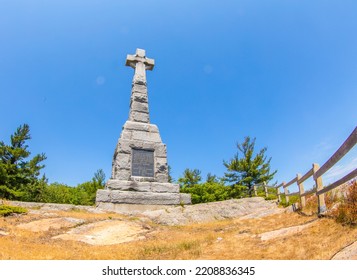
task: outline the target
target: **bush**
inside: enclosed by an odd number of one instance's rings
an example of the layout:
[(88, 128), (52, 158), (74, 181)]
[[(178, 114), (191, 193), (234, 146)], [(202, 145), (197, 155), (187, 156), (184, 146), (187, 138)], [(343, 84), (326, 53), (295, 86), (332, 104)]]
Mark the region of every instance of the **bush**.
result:
[(191, 187), (182, 187), (180, 191), (184, 193), (188, 193), (191, 194), (191, 199), (193, 204), (210, 202), (227, 200), (227, 199), (247, 197), (248, 195), (247, 190), (246, 192), (246, 187), (242, 186), (226, 186), (219, 182), (204, 182), (206, 183), (196, 184)]
[(265, 200), (276, 200), (277, 199), (277, 195), (270, 194), (269, 193), (267, 197), (263, 196), (265, 197)]
[(284, 206), (282, 207), (287, 207), (297, 202), (300, 202), (300, 198), (299, 195), (289, 195), (289, 202), (286, 202), (286, 198), (285, 194), (281, 194), (280, 197), (281, 195), (281, 200), (279, 204), (280, 205)]
[(355, 180), (348, 188), (345, 197), (338, 207), (334, 214), (335, 217), (337, 222), (341, 223), (346, 225), (355, 226), (357, 225), (357, 183)]
[(181, 188), (181, 192), (186, 193), (190, 193), (191, 195), (191, 199), (193, 204), (210, 202), (219, 201), (225, 200), (229, 198), (229, 189), (223, 185), (219, 183), (215, 182), (205, 182), (207, 183), (197, 184), (193, 185), (195, 186), (189, 187), (185, 187)]
[(13, 200), (21, 198), (24, 194), (24, 192), (22, 191), (14, 190), (4, 185), (1, 185), (0, 188), (0, 198), (4, 198), (8, 199)]
[[(267, 188), (268, 194), (268, 195), (266, 198), (265, 190), (264, 186), (258, 186), (256, 190), (257, 196), (260, 197), (264, 197), (266, 201), (267, 200), (273, 200), (277, 199), (277, 195), (276, 190), (275, 188), (269, 187)], [(254, 190), (252, 190), (252, 195), (255, 196)]]
[(21, 207), (5, 205), (0, 205), (0, 216), (8, 216), (14, 214), (20, 214), (27, 213), (27, 209)]
[(86, 182), (81, 184), (76, 187), (71, 187), (67, 185), (59, 183), (53, 183), (47, 186), (44, 191), (39, 201), (39, 202), (50, 203), (68, 204), (81, 205), (91, 205), (95, 204), (96, 191), (100, 186), (92, 182)]
[(21, 187), (21, 191), (17, 191), (9, 188), (3, 185), (0, 185), (0, 197), (6, 197), (7, 199), (31, 202), (53, 203), (81, 205), (94, 205), (95, 203), (96, 193), (98, 189), (104, 188), (105, 180), (105, 176), (103, 171), (100, 168), (94, 175), (91, 181), (86, 182), (73, 187), (59, 183), (48, 184), (44, 178), (35, 183), (24, 185)]

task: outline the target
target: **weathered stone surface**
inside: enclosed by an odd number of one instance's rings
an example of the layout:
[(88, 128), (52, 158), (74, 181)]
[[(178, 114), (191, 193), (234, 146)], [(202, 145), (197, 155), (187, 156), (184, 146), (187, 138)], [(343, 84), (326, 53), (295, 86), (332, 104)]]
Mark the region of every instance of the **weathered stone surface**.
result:
[(132, 100), (137, 102), (141, 102), (143, 103), (148, 102), (148, 99), (146, 94), (143, 94), (139, 92), (135, 93), (132, 97)]
[(157, 173), (162, 173), (166, 174), (167, 172), (168, 167), (167, 163), (167, 159), (166, 158), (156, 157), (156, 169)]
[(147, 98), (147, 87), (145, 85), (141, 85), (133, 84), (132, 87), (132, 95), (141, 94), (145, 95)]
[(130, 179), (135, 182), (155, 182), (156, 180), (156, 178), (152, 177), (147, 177), (135, 176), (131, 176)]
[(149, 123), (149, 115), (148, 113), (133, 111), (131, 111), (129, 119), (131, 121), (147, 123)]
[(110, 245), (133, 241), (134, 240), (143, 239), (144, 237), (140, 235), (148, 231), (140, 225), (132, 222), (115, 220), (106, 220), (80, 226), (73, 229), (64, 234), (53, 237), (53, 239), (57, 239), (79, 241), (87, 243), (93, 245)]
[(121, 138), (118, 142), (116, 149), (116, 153), (114, 157), (114, 160), (119, 152), (129, 154), (131, 155), (131, 152), (132, 148), (130, 144), (131, 144), (131, 141), (122, 139)]
[(155, 148), (155, 156), (158, 157), (166, 158), (167, 153), (166, 146), (165, 144), (159, 143), (161, 144), (156, 144), (154, 150)]
[[(142, 214), (158, 223), (168, 225), (182, 225), (190, 223), (205, 222), (227, 219), (228, 218), (243, 218), (246, 216), (251, 215), (254, 219), (256, 215), (262, 217), (284, 212), (284, 210), (280, 208), (275, 204), (260, 197), (255, 197), (253, 198), (235, 199), (224, 201), (207, 203), (192, 205), (186, 205), (183, 207), (178, 206), (154, 211), (147, 211)], [(274, 208), (274, 212), (270, 211)]]
[(110, 200), (98, 200), (104, 196), (104, 195), (99, 198), (97, 196), (97, 202), (108, 202), (122, 204), (137, 204), (160, 205), (176, 205), (180, 204), (180, 198), (181, 198), (179, 193), (165, 193), (143, 192), (120, 191), (114, 190), (101, 190), (110, 193)]
[(153, 182), (151, 185), (151, 191), (154, 192), (163, 192), (174, 193), (178, 193), (179, 191), (180, 186), (178, 184), (164, 183)]
[(191, 201), (191, 195), (189, 194), (184, 193), (180, 193), (180, 205), (188, 205), (192, 204)]
[(118, 153), (116, 159), (115, 163), (119, 169), (126, 169), (130, 170), (130, 166), (131, 156), (130, 154), (120, 153)]
[(332, 260), (357, 260), (357, 241), (352, 244), (348, 246), (342, 250), (332, 257)]
[(140, 123), (129, 121), (127, 121), (124, 126), (123, 129), (128, 130), (147, 131), (145, 132), (159, 133), (158, 127), (155, 125), (154, 124)]
[(132, 139), (135, 140), (143, 141), (156, 142), (160, 143), (161, 142), (161, 138), (159, 134), (159, 133), (152, 132), (138, 131), (134, 130), (130, 133), (132, 133)]
[(148, 113), (148, 105), (147, 103), (137, 102), (133, 102), (131, 106), (132, 111), (143, 112)]
[[(7, 201), (6, 203), (10, 205), (23, 207), (28, 208), (33, 208), (38, 209), (35, 211), (40, 211), (45, 212), (46, 217), (47, 216), (51, 216), (51, 213), (48, 213), (48, 211), (62, 211), (81, 210), (96, 213), (102, 213), (102, 211), (96, 210), (94, 207), (90, 206), (78, 205), (66, 204), (44, 203), (33, 202), (11, 201)], [(0, 200), (0, 205), (2, 202), (2, 200)], [(31, 210), (29, 211), (33, 211), (35, 210)]]
[(115, 172), (112, 176), (113, 179), (120, 180), (130, 180), (131, 176), (131, 171), (126, 169), (118, 169), (120, 170), (115, 170)]
[(168, 174), (164, 174), (158, 173), (156, 175), (156, 181), (162, 183), (168, 182)]
[(140, 214), (146, 211), (150, 211), (167, 209), (173, 206), (171, 205), (156, 205), (136, 204), (118, 204), (102, 202), (99, 202), (96, 209), (98, 209), (102, 211), (107, 211), (119, 213), (132, 215), (133, 214)]
[(315, 221), (302, 225), (294, 226), (280, 229), (268, 232), (263, 233), (259, 235), (262, 241), (267, 241), (272, 239), (284, 237), (297, 234), (298, 233), (309, 227), (310, 227), (317, 221)]
[(23, 224), (18, 225), (19, 228), (35, 232), (47, 231), (51, 229), (57, 229), (69, 227), (73, 227), (77, 225), (82, 224), (85, 222), (83, 219), (79, 219), (62, 217), (63, 218), (55, 218), (43, 219)]
[(114, 155), (114, 159), (116, 158), (117, 154), (122, 153), (131, 154), (132, 150), (133, 149), (137, 149), (154, 150), (156, 156), (156, 149), (157, 145), (160, 145), (160, 143), (150, 142), (144, 142), (139, 140), (135, 140), (131, 139), (132, 140), (124, 139), (120, 139), (118, 142), (116, 149), (116, 154)]
[(109, 191), (100, 189), (101, 190), (97, 190), (96, 197), (96, 201), (110, 201), (111, 197), (110, 198), (110, 193)]
[(151, 192), (174, 193), (178, 193), (179, 191), (179, 185), (177, 184), (166, 183), (152, 182), (139, 182), (133, 181), (113, 180), (109, 180), (106, 185), (106, 188), (111, 190), (132, 191)]
[(121, 134), (120, 139), (127, 140), (132, 140), (132, 131), (127, 130), (123, 130)]

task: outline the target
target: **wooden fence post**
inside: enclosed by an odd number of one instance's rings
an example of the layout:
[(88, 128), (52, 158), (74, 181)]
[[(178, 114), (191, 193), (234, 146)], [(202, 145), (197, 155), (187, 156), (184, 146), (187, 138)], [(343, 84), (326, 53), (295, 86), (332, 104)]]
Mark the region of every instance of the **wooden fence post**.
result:
[(301, 174), (297, 174), (297, 183), (299, 188), (299, 192), (300, 198), (301, 208), (303, 208), (307, 205), (306, 204), (305, 196), (303, 196), (304, 192), (304, 186), (302, 181), (300, 184), (299, 180), (301, 179)]
[(268, 196), (268, 190), (265, 180), (263, 184), (264, 184), (265, 197), (267, 198)]
[(257, 196), (257, 188), (255, 184), (253, 187), (255, 196)]
[(283, 186), (286, 200), (287, 205), (289, 202), (289, 196), (288, 187), (285, 187), (285, 184), (287, 183), (283, 182)]
[(280, 187), (277, 188), (277, 195), (279, 204), (281, 201), (280, 191)]
[[(321, 176), (320, 177), (316, 177), (315, 175), (317, 171), (318, 171), (320, 167), (319, 164), (313, 163), (313, 176), (315, 181), (316, 187), (316, 191), (319, 191), (323, 189), (323, 184)], [(326, 207), (324, 194), (320, 194), (322, 195), (318, 195), (318, 214), (321, 214), (325, 212), (326, 211)]]

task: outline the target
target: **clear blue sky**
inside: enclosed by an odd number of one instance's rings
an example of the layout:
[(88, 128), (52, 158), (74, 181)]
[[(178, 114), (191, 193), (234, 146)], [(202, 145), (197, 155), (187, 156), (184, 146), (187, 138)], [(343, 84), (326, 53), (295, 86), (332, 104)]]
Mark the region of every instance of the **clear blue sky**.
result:
[[(221, 177), (225, 170), (222, 160), (229, 160), (236, 152), (236, 142), (242, 142), (245, 136), (257, 137), (256, 148), (268, 147), (267, 155), (272, 157), (272, 169), (279, 169), (275, 179), (279, 182), (292, 179), (297, 172), (303, 173), (310, 169), (313, 162), (323, 164), (350, 134), (357, 124), (357, 4), (355, 0), (337, 1), (283, 0), (267, 1), (241, 0), (151, 1), (102, 0), (94, 1), (74, 0), (68, 1), (0, 0), (0, 139), (8, 142), (10, 136), (20, 124), (26, 123), (30, 125), (32, 140), (28, 143), (33, 154), (44, 152), (48, 157), (44, 171), (50, 182), (59, 182), (74, 185), (91, 179), (97, 169), (102, 168), (109, 179), (113, 152), (123, 124), (127, 121), (133, 69), (124, 66), (126, 55), (135, 53), (136, 48), (146, 49), (147, 56), (156, 60), (155, 70), (147, 73), (151, 122), (158, 125), (162, 138), (168, 149), (168, 160), (176, 180), (186, 168), (199, 168), (204, 176), (209, 172)], [(357, 147), (325, 178), (328, 180), (357, 166)]]

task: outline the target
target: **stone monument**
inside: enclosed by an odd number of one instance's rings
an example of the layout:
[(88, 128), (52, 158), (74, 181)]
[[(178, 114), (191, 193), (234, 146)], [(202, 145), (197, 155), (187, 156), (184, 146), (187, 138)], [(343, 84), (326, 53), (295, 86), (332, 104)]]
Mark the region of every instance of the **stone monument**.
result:
[(154, 66), (154, 60), (146, 57), (145, 50), (137, 49), (135, 55), (128, 55), (126, 61), (126, 65), (135, 69), (134, 77), (132, 83), (129, 118), (124, 125), (114, 153), (111, 178), (107, 182), (104, 190), (97, 190), (96, 202), (98, 207), (110, 210), (116, 210), (125, 211), (155, 209), (160, 208), (165, 205), (170, 205), (191, 204), (191, 195), (179, 193), (179, 184), (168, 183), (168, 171), (166, 145), (162, 143), (158, 128), (156, 125), (150, 123), (148, 101), (146, 75), (146, 70), (152, 70)]

